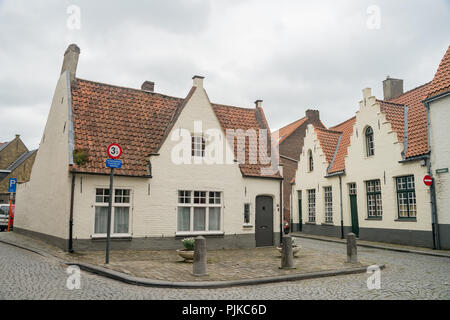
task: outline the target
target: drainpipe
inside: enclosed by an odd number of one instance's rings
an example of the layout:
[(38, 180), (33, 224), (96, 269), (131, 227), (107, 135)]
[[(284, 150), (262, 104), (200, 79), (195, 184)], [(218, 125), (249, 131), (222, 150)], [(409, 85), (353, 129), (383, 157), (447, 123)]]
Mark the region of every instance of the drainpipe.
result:
[(282, 189), (283, 184), (283, 180), (280, 180), (280, 216), (280, 246), (282, 242), (283, 232), (283, 199), (283, 187)]
[(344, 239), (344, 230), (343, 213), (343, 203), (342, 186), (342, 177), (343, 176), (339, 175), (339, 179), (340, 195), (340, 205), (341, 223), (341, 239)]
[(429, 153), (426, 159), (428, 175), (433, 179), (432, 184), (430, 187), (430, 199), (431, 207), (432, 227), (433, 249), (440, 250), (440, 242), (438, 221), (436, 205), (435, 182), (432, 172), (431, 163), (431, 154), (430, 147), (431, 149), (430, 130), (430, 125), (429, 102), (424, 100), (424, 105), (426, 106), (427, 116), (427, 129), (428, 145)]
[(68, 251), (69, 253), (73, 253), (74, 252), (73, 247), (73, 215), (74, 199), (75, 179), (75, 173), (72, 173), (72, 177), (71, 194), (70, 210), (69, 227), (69, 246)]

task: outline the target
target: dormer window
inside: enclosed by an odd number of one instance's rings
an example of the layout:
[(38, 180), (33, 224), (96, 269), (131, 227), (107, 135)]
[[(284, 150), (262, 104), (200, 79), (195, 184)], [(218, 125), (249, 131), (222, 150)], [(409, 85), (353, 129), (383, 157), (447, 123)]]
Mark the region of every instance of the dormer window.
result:
[(312, 152), (310, 149), (308, 152), (308, 168), (311, 173), (314, 169), (314, 164)]
[(373, 130), (371, 127), (367, 127), (367, 128), (365, 131), (366, 149), (366, 156), (369, 157), (374, 155), (374, 141)]
[(205, 145), (206, 145), (204, 137), (200, 135), (193, 135), (192, 138), (192, 156), (195, 157), (204, 157), (205, 155)]

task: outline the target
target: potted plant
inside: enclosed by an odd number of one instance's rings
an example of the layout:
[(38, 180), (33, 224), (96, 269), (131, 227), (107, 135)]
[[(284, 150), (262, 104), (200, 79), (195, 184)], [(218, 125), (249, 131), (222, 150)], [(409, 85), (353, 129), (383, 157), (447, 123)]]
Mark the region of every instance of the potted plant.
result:
[(178, 255), (183, 258), (186, 260), (184, 261), (193, 261), (194, 257), (194, 253), (195, 239), (193, 238), (186, 238), (182, 240), (182, 241), (184, 248), (185, 249), (177, 250)]

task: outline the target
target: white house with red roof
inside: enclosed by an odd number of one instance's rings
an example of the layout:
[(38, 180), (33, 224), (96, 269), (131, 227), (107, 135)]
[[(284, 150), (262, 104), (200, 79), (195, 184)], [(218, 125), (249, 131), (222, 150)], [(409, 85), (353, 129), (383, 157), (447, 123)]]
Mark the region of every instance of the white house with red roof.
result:
[[(446, 53), (434, 81), (403, 93), (403, 80), (388, 78), (383, 82), (384, 100), (379, 100), (371, 95), (371, 88), (364, 89), (356, 116), (337, 126), (327, 129), (309, 125), (304, 141), (298, 169), (292, 190), (294, 222), (302, 232), (330, 236), (342, 236), (349, 232), (355, 233), (360, 239), (436, 248), (438, 242), (441, 248), (450, 248), (448, 227), (450, 215), (447, 209), (449, 189), (447, 176), (444, 172), (435, 180), (439, 190), (437, 211), (433, 209), (433, 190), (423, 183), (424, 176), (430, 173), (429, 166), (449, 168), (449, 143), (444, 139), (445, 119), (449, 120), (448, 114), (450, 74), (448, 70), (450, 55)], [(438, 99), (430, 99), (430, 90), (434, 86), (439, 94)], [(431, 122), (431, 146), (427, 135), (428, 117)], [(424, 102), (427, 97), (430, 113), (429, 117)], [(433, 116), (433, 102), (437, 105)], [(440, 84), (433, 85), (437, 80)]]
[(75, 76), (80, 49), (72, 44), (66, 51), (61, 75), (56, 88), (47, 123), (29, 182), (20, 186), (17, 193), (15, 231), (43, 239), (70, 250), (105, 250), (109, 194), (109, 170), (105, 165), (107, 147), (114, 142), (123, 147), (122, 168), (115, 170), (111, 225), (112, 249), (145, 249), (182, 248), (181, 240), (186, 237), (201, 235), (207, 237), (207, 248), (239, 248), (275, 245), (279, 243), (282, 213), (280, 207), (282, 177), (278, 166), (276, 150), (271, 148), (270, 141), (263, 144), (264, 137), (271, 137), (262, 107), (262, 101), (258, 100), (255, 108), (243, 108), (211, 103), (203, 85), (204, 77), (194, 76), (193, 85), (185, 99), (173, 97), (154, 92), (154, 82), (145, 82), (141, 89), (127, 88), (80, 79)]
[(440, 227), (437, 228), (436, 245), (443, 248), (450, 248), (450, 174), (449, 170), (450, 166), (450, 140), (448, 137), (450, 118), (450, 46), (446, 52), (432, 81), (429, 86), (426, 98), (424, 102), (427, 109), (429, 122), (428, 130), (428, 134), (430, 149), (429, 175), (433, 177), (433, 183), (431, 191), (435, 201), (435, 205), (434, 209), (436, 218), (435, 224)]

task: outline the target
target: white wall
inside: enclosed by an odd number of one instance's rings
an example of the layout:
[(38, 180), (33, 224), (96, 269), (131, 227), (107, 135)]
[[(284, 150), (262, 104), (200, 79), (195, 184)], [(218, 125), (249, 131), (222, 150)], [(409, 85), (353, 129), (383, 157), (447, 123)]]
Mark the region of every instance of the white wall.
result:
[[(356, 121), (345, 161), (346, 174), (342, 178), (342, 188), (343, 196), (342, 200), (344, 219), (344, 226), (351, 226), (351, 215), (349, 195), (349, 183), (356, 183), (357, 187), (358, 219), (360, 228), (376, 228), (431, 231), (431, 214), (429, 189), (423, 184), (422, 180), (427, 171), (426, 166), (421, 166), (419, 161), (400, 163), (403, 143), (398, 141), (396, 132), (391, 127), (375, 98), (370, 94), (370, 90), (364, 90), (365, 94), (364, 98), (360, 103), (360, 109), (356, 113)], [(338, 177), (324, 178), (328, 166), (313, 127), (309, 125), (307, 130), (296, 176), (296, 182), (293, 195), (294, 223), (298, 223), (298, 202), (297, 191), (302, 190), (302, 207), (303, 222), (308, 221), (308, 210), (307, 189), (316, 189), (316, 223), (320, 224), (325, 221), (324, 206), (324, 186), (333, 186), (333, 225), (340, 226), (340, 214), (339, 181)], [(396, 181), (395, 177), (414, 175), (417, 206), (417, 221), (398, 221)], [(365, 181), (377, 179), (381, 181), (382, 204), (383, 212), (382, 220), (368, 220), (366, 190)], [(371, 125), (374, 132), (375, 155), (371, 157), (366, 157), (364, 129)], [(314, 162), (314, 172), (308, 172), (308, 149), (313, 150)]]
[(450, 224), (450, 173), (435, 174), (437, 169), (450, 168), (450, 141), (448, 131), (449, 133), (450, 113), (450, 96), (445, 97), (430, 103), (429, 113), (430, 123), (431, 166), (433, 175), (435, 180), (438, 220), (439, 224)]
[[(380, 107), (373, 96), (368, 92), (360, 103), (360, 108), (356, 115), (356, 121), (353, 134), (351, 138), (346, 159), (346, 172), (345, 183), (356, 182), (357, 186), (358, 215), (360, 228), (375, 228), (421, 230), (431, 230), (431, 215), (429, 189), (423, 184), (422, 180), (427, 171), (426, 166), (421, 166), (419, 161), (399, 163), (403, 149), (403, 142), (398, 142), (397, 133), (391, 129), (391, 125), (386, 119), (385, 114), (380, 111)], [(414, 174), (417, 206), (417, 222), (398, 221), (396, 177)], [(366, 190), (365, 181), (379, 179), (381, 183), (382, 203), (383, 213), (381, 221), (368, 220)], [(375, 155), (367, 158), (365, 150), (365, 138), (364, 131), (367, 126), (371, 126), (374, 132), (374, 143)], [(349, 201), (344, 201), (345, 206), (349, 205)], [(346, 193), (348, 199), (348, 188)]]
[(16, 203), (14, 227), (42, 233), (66, 239), (68, 238), (69, 220), (70, 194), (69, 157), (68, 134), (69, 129), (68, 102), (68, 74), (64, 72), (59, 79), (55, 91), (47, 122), (37, 155), (32, 170), (29, 182), (18, 186)]
[[(251, 178), (243, 178), (237, 163), (220, 165), (174, 164), (171, 158), (172, 149), (178, 142), (172, 141), (170, 134), (159, 152), (160, 156), (151, 156), (152, 172), (152, 179), (121, 177), (115, 177), (115, 187), (132, 188), (132, 203), (131, 232), (133, 237), (172, 237), (176, 235), (177, 219), (178, 190), (220, 191), (223, 195), (222, 225), (225, 235), (255, 233), (255, 199), (257, 195), (271, 195), (274, 199), (274, 231), (279, 232), (279, 180)], [(74, 237), (80, 239), (88, 239), (94, 234), (94, 218), (95, 188), (109, 188), (109, 176), (82, 175), (77, 177), (75, 190), (74, 225)], [(204, 90), (200, 85), (186, 105), (171, 132), (182, 128), (194, 132), (194, 121), (202, 120), (203, 130), (214, 128), (221, 129), (220, 124), (211, 106)], [(251, 203), (251, 217), (253, 228), (244, 228), (244, 206), (247, 202)], [(81, 177), (82, 179), (82, 193), (81, 190)], [(230, 152), (230, 147), (226, 145)]]

